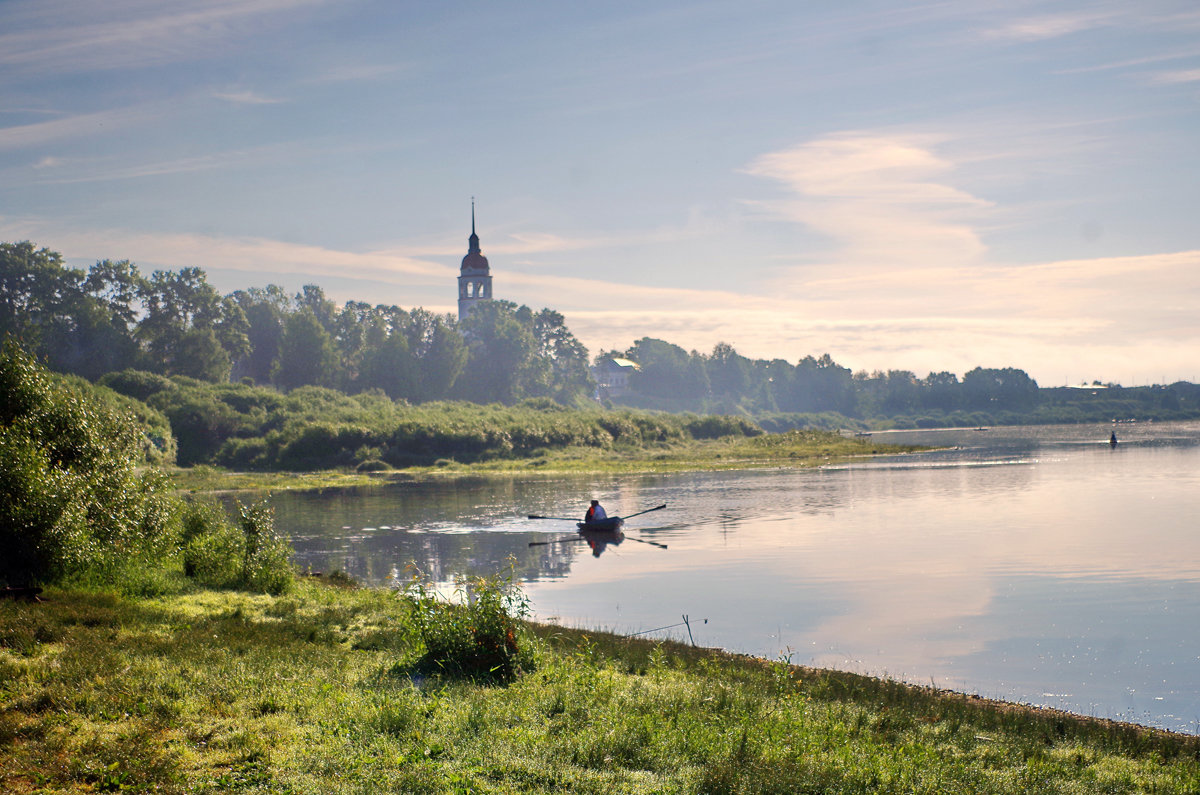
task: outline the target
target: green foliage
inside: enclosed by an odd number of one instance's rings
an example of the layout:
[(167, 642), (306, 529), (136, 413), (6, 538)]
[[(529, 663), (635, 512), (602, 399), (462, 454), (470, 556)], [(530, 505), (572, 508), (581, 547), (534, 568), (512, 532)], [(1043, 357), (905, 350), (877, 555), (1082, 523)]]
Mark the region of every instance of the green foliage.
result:
[(0, 578), (13, 583), (42, 583), (76, 576), (114, 583), (124, 575), (168, 554), (175, 542), (170, 520), (171, 500), (161, 475), (153, 471), (138, 471), (143, 459), (143, 430), (131, 415), (114, 409), (55, 379), (14, 344), (7, 342), (0, 353), (0, 547), (6, 551), (0, 559)]
[(176, 389), (177, 385), (167, 377), (146, 371), (127, 369), (122, 371), (108, 373), (99, 379), (99, 383), (116, 391), (140, 401), (146, 401), (152, 396), (163, 391)]
[(286, 391), (307, 385), (332, 387), (339, 382), (338, 361), (332, 338), (312, 311), (306, 310), (289, 316), (285, 322), (279, 345), (279, 353), (271, 373), (272, 379)]
[(511, 570), (507, 577), (475, 578), (456, 591), (457, 601), (452, 602), (441, 597), (433, 584), (415, 576), (406, 588), (403, 595), (413, 608), (413, 621), (416, 632), (424, 646), (424, 652), (414, 667), (422, 674), (467, 678), (479, 681), (508, 682), (532, 665), (532, 653), (527, 640), (522, 639), (521, 623), (530, 613), (528, 601), (523, 592), (513, 583)]
[(755, 423), (745, 418), (726, 415), (707, 415), (703, 416), (685, 415), (682, 424), (683, 430), (695, 439), (714, 439), (730, 436), (741, 436), (750, 437), (760, 435), (765, 431)]
[(182, 535), (182, 557), (185, 576), (206, 587), (237, 589), (263, 593), (278, 594), (288, 591), (294, 582), (294, 575), (289, 561), (290, 547), (275, 534), (271, 508), (264, 502), (248, 505), (238, 504), (238, 525), (230, 524), (222, 508), (210, 502), (190, 502), (185, 504), (181, 515)]
[(1200, 738), (996, 702), (837, 671), (819, 671), (685, 646), (547, 626), (525, 627), (538, 637), (536, 674), (517, 677), (506, 686), (446, 676), (429, 681), (402, 664), (423, 652), (412, 604), (385, 591), (332, 587), (306, 581), (283, 597), (204, 591), (147, 600), (56, 590), (41, 604), (0, 603), (0, 673), (5, 688), (0, 720), (0, 790), (7, 792), (161, 791), (167, 792), (676, 793), (1195, 793), (1200, 787)]

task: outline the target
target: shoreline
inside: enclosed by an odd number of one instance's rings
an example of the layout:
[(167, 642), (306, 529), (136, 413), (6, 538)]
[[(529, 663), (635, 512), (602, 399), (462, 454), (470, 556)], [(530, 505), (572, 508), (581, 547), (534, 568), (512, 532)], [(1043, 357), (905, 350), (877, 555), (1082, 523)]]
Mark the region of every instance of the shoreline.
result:
[(15, 794), (47, 791), (287, 791), (520, 792), (762, 792), (755, 782), (772, 781), (773, 791), (936, 792), (1120, 791), (1195, 792), (1200, 785), (1200, 737), (830, 669), (818, 669), (714, 649), (525, 621), (517, 632), (533, 656), (521, 675), (502, 684), (414, 668), (423, 646), (412, 633), (413, 604), (381, 589), (303, 578), (290, 593), (274, 596), (201, 589), (157, 596), (121, 596), (109, 591), (48, 589), (45, 602), (0, 604), (0, 668), (6, 675), (6, 703), (0, 713), (0, 788)]
[[(842, 680), (847, 687), (873, 688), (882, 691), (895, 690), (909, 694), (917, 699), (952, 704), (981, 711), (1018, 714), (1039, 722), (1069, 723), (1083, 730), (1111, 733), (1129, 733), (1150, 741), (1180, 742), (1200, 759), (1200, 733), (1192, 734), (1133, 722), (1076, 713), (1052, 707), (993, 698), (966, 692), (833, 668), (824, 668), (786, 662), (786, 667), (799, 678), (821, 678)], [(767, 669), (780, 664), (767, 658), (727, 650), (717, 647), (695, 646), (672, 640), (660, 641), (623, 635), (603, 630), (590, 630), (533, 620), (526, 623), (536, 628), (539, 634), (565, 631), (583, 637), (607, 636), (615, 643), (661, 645), (670, 646), (679, 654), (723, 659), (737, 664)]]

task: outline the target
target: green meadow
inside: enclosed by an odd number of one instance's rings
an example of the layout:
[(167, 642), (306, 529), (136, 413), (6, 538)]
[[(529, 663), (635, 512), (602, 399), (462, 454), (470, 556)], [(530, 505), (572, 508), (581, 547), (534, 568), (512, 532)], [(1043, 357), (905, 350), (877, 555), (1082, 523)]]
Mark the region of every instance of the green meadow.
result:
[(398, 593), (304, 579), (279, 596), (200, 588), (152, 598), (93, 590), (47, 589), (44, 601), (0, 603), (0, 789), (6, 792), (489, 793), (1031, 793), (1196, 792), (1200, 787), (1200, 739), (1000, 703), (846, 673), (813, 670), (684, 646), (521, 622), (522, 597), (500, 582), (471, 608), (452, 605), (418, 586)]
[[(530, 623), (526, 597), (509, 579), (476, 580), (450, 599), (417, 575), (399, 591), (362, 589), (340, 576), (305, 578), (294, 570), (267, 503), (238, 504), (232, 514), (212, 500), (182, 493), (248, 485), (227, 472), (201, 467), (172, 484), (162, 471), (161, 421), (85, 384), (56, 377), (8, 344), (0, 355), (0, 585), (16, 587), (0, 597), (0, 792), (321, 793), (1065, 793), (1200, 792), (1200, 739), (947, 693), (847, 673), (820, 671), (685, 646)], [(481, 423), (393, 426), (389, 439), (432, 437), (473, 452), (468, 463), (409, 461), (416, 469), (382, 474), (385, 478), (528, 469), (671, 468), (807, 464), (882, 450), (869, 442), (813, 432), (767, 435), (726, 418), (662, 421), (651, 415), (564, 417), (522, 431), (524, 455), (491, 455), (487, 446), (513, 440), (502, 424), (540, 417), (545, 412), (527, 405), (524, 417), (490, 408)], [(319, 424), (274, 438), (290, 455), (332, 439), (353, 451), (372, 432)], [(279, 488), (379, 475), (343, 471), (294, 475), (262, 472)], [(593, 435), (598, 444), (554, 443), (563, 434)]]

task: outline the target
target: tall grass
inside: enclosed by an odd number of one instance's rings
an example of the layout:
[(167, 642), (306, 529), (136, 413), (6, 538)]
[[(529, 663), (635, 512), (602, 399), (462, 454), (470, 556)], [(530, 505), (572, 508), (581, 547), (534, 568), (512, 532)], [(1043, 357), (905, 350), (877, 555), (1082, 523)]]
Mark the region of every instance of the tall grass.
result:
[(679, 646), (541, 626), (530, 652), (537, 665), (503, 683), (466, 676), (424, 676), (416, 663), (428, 650), (415, 623), (414, 604), (403, 594), (305, 583), (280, 596), (208, 591), (138, 600), (50, 589), (43, 604), (0, 604), (0, 791), (322, 792), (689, 793), (1195, 792), (1200, 785), (1200, 740), (978, 701), (837, 672), (821, 672)]

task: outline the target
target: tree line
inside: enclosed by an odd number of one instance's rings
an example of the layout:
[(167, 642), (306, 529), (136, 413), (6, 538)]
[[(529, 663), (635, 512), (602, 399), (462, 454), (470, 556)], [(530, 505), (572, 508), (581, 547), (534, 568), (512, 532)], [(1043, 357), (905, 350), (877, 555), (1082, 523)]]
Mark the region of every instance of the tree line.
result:
[(487, 301), (462, 320), (424, 310), (351, 301), (339, 307), (315, 284), (292, 296), (277, 285), (219, 294), (199, 267), (155, 271), (146, 277), (129, 260), (101, 260), (86, 271), (67, 266), (59, 253), (24, 242), (0, 244), (0, 334), (11, 336), (55, 370), (95, 380), (108, 373), (136, 369), (165, 376), (184, 376), (213, 383), (247, 379), (286, 391), (305, 386), (329, 387), (352, 394), (378, 389), (390, 397), (418, 403), (446, 399), (507, 403), (544, 396), (566, 405), (593, 395), (587, 352), (566, 326), (562, 314), (548, 308), (537, 312), (507, 301)]
[[(573, 336), (560, 313), (548, 308), (537, 311), (502, 300), (481, 303), (463, 320), (429, 311), (351, 301), (338, 306), (315, 284), (291, 295), (276, 284), (220, 295), (197, 266), (142, 274), (129, 260), (101, 260), (86, 271), (66, 266), (60, 254), (22, 242), (0, 244), (0, 335), (12, 336), (52, 368), (96, 380), (109, 373), (131, 370), (214, 383), (245, 382), (289, 392), (304, 387), (324, 387), (353, 395), (379, 390), (389, 398), (415, 404), (451, 400), (512, 405), (530, 398), (546, 398), (563, 405), (587, 405), (596, 394), (587, 349)], [(770, 431), (805, 426), (834, 428), (885, 424), (908, 427), (1101, 420), (1132, 417), (1166, 419), (1200, 416), (1200, 396), (1192, 384), (1136, 388), (1096, 384), (1094, 390), (1043, 389), (1021, 369), (977, 367), (961, 376), (944, 370), (920, 377), (910, 370), (852, 371), (826, 354), (797, 360), (747, 358), (723, 341), (706, 354), (646, 336), (624, 350), (599, 351), (595, 364), (617, 356), (637, 363), (626, 393), (599, 393), (602, 399), (635, 408), (748, 416)]]
[(645, 337), (625, 350), (603, 351), (596, 361), (617, 357), (635, 362), (638, 368), (630, 374), (628, 392), (607, 395), (610, 403), (671, 411), (685, 411), (752, 416), (764, 430), (778, 431), (796, 427), (844, 428), (849, 427), (966, 427), (1001, 424), (1107, 421), (1111, 419), (1184, 419), (1200, 417), (1200, 387), (1190, 383), (1126, 388), (1116, 384), (1095, 382), (1086, 388), (1042, 387), (1022, 369), (975, 367), (961, 377), (949, 371), (931, 372), (923, 378), (908, 370), (856, 371), (838, 364), (829, 354), (806, 356), (794, 364), (782, 359), (748, 359), (726, 343), (718, 343), (710, 354), (687, 350), (663, 340)]

